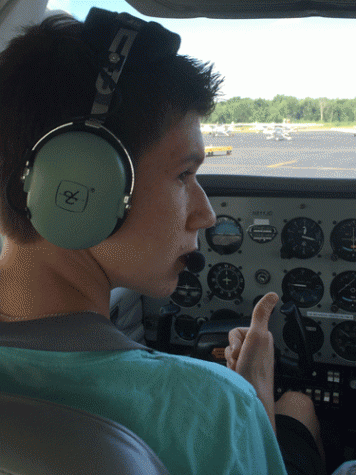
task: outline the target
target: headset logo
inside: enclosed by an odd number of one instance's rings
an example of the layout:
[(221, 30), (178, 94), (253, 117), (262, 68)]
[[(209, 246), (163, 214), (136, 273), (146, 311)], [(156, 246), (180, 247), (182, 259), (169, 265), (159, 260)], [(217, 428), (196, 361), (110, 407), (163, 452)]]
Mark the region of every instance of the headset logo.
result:
[(61, 208), (67, 211), (73, 212), (80, 213), (84, 211), (87, 205), (89, 196), (89, 191), (87, 187), (83, 185), (71, 181), (63, 180), (59, 185), (57, 190), (56, 197), (56, 205)]

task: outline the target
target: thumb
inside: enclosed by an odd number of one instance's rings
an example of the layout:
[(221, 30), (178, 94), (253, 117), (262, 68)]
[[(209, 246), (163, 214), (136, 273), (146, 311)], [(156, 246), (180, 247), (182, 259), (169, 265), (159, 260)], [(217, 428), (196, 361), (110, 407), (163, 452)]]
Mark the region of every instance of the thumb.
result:
[(270, 316), (275, 306), (279, 299), (278, 295), (273, 292), (269, 292), (260, 299), (254, 308), (251, 321), (250, 330), (268, 331), (268, 324)]

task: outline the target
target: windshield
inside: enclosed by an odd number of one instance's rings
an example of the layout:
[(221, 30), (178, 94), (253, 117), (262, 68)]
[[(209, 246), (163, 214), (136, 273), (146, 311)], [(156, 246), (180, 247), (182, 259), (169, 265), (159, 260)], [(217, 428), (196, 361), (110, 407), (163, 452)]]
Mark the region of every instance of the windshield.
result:
[(353, 55), (352, 48), (356, 20), (323, 18), (317, 17), (289, 19), (249, 20), (215, 20), (203, 18), (183, 20), (157, 19), (142, 16), (124, 1), (110, 0), (50, 0), (47, 6), (51, 9), (64, 9), (82, 21), (92, 6), (117, 11), (125, 11), (146, 20), (157, 21), (181, 35), (182, 41), (180, 52), (215, 64), (215, 69), (225, 77), (225, 82), (214, 113), (201, 124), (206, 148), (206, 160), (198, 173), (302, 177), (356, 178), (356, 98)]

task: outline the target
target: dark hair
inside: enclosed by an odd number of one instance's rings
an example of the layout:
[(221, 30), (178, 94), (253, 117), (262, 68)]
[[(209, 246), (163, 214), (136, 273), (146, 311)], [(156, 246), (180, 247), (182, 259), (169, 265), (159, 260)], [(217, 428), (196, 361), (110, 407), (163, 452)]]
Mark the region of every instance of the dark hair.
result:
[[(8, 48), (0, 54), (0, 215), (2, 232), (22, 244), (38, 241), (39, 236), (28, 219), (11, 208), (6, 197), (6, 188), (11, 174), (18, 169), (26, 150), (33, 146), (39, 138), (54, 127), (75, 118), (89, 115), (95, 95), (95, 83), (100, 68), (95, 54), (81, 38), (83, 24), (69, 15), (61, 14), (46, 19), (39, 25), (24, 28), (22, 35), (12, 40)], [(222, 80), (219, 75), (212, 72), (212, 66), (185, 56), (176, 55), (142, 69), (139, 75), (124, 71), (119, 81), (120, 98), (115, 94), (105, 126), (120, 138), (130, 152), (135, 162), (144, 150), (159, 139), (168, 127), (180, 119), (189, 111), (197, 111), (202, 117), (211, 113)], [(24, 209), (26, 198), (19, 179), (12, 198), (16, 205)]]

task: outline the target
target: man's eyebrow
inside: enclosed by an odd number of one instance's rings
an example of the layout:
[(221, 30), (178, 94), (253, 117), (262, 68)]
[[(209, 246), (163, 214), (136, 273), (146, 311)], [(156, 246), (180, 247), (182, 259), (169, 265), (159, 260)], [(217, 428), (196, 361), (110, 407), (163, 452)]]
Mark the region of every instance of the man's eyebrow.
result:
[(184, 158), (180, 163), (181, 165), (191, 163), (193, 163), (199, 166), (204, 162), (205, 156), (204, 154), (192, 153)]

